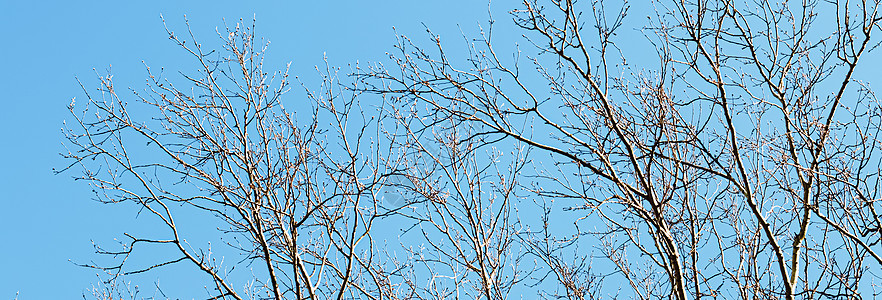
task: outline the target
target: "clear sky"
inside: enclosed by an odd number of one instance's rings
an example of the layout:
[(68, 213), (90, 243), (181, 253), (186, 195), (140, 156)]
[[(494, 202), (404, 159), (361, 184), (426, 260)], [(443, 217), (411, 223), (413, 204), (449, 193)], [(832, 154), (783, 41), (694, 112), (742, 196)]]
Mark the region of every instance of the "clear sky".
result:
[(487, 20), (487, 5), (481, 1), (326, 1), (260, 1), (258, 5), (247, 1), (22, 1), (0, 0), (0, 88), (3, 105), (0, 111), (0, 244), (0, 299), (13, 299), (18, 291), (20, 299), (75, 299), (96, 282), (96, 271), (76, 266), (68, 260), (85, 263), (94, 258), (91, 240), (108, 243), (123, 233), (134, 216), (134, 211), (100, 205), (91, 199), (89, 187), (71, 180), (72, 173), (53, 175), (52, 168), (62, 167), (62, 121), (71, 119), (66, 109), (72, 98), (83, 98), (76, 76), (90, 89), (95, 89), (95, 69), (102, 73), (111, 66), (117, 87), (144, 87), (145, 71), (142, 60), (152, 67), (164, 66), (172, 71), (186, 56), (167, 39), (160, 16), (164, 16), (172, 30), (184, 31), (183, 18), (186, 14), (197, 37), (204, 41), (214, 39), (216, 26), (256, 16), (258, 34), (273, 41), (268, 54), (272, 63), (293, 62), (292, 72), (308, 82), (315, 79), (314, 65), (321, 64), (325, 52), (332, 64), (344, 66), (356, 60), (366, 61), (382, 59), (395, 42), (394, 25), (399, 33), (424, 37), (424, 24), (440, 34), (459, 35), (458, 23), (465, 29), (475, 29), (478, 22)]
[[(425, 38), (425, 26), (444, 37), (459, 38), (461, 29), (469, 35), (475, 32), (478, 24), (485, 24), (489, 14), (486, 1), (455, 0), (305, 1), (216, 1), (24, 1), (0, 0), (0, 116), (0, 274), (0, 299), (12, 299), (20, 292), (19, 299), (74, 299), (97, 282), (94, 270), (75, 266), (71, 261), (87, 263), (96, 257), (91, 242), (110, 243), (132, 227), (133, 210), (102, 205), (92, 200), (89, 187), (71, 179), (75, 172), (54, 175), (52, 169), (64, 167), (61, 127), (71, 118), (66, 108), (73, 98), (84, 97), (76, 77), (91, 91), (95, 88), (95, 69), (102, 74), (111, 67), (116, 87), (144, 88), (145, 64), (174, 71), (189, 57), (169, 41), (161, 20), (161, 14), (173, 31), (185, 31), (184, 14), (189, 19), (192, 30), (204, 42), (215, 38), (214, 27), (256, 17), (258, 34), (272, 41), (268, 54), (270, 67), (293, 61), (291, 73), (300, 76), (307, 85), (317, 81), (314, 65), (322, 65), (325, 54), (332, 65), (344, 67), (349, 63), (384, 60), (395, 42), (395, 31), (419, 39)], [(494, 17), (501, 22), (511, 22), (506, 12), (520, 1), (496, 1), (491, 6)], [(871, 72), (879, 73), (882, 57), (875, 51), (859, 72), (858, 77), (867, 78)]]

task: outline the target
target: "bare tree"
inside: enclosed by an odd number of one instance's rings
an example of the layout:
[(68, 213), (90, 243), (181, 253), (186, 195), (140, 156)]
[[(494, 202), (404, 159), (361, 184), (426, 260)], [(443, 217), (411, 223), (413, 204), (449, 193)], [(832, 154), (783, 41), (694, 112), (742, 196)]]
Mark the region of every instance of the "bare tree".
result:
[[(385, 212), (377, 209), (374, 191), (385, 175), (378, 156), (387, 153), (368, 130), (383, 118), (383, 113), (368, 116), (356, 107), (353, 96), (338, 92), (333, 69), (324, 70), (326, 85), (308, 93), (312, 105), (300, 105), (297, 114), (284, 109), (281, 101), (291, 82), (286, 70), (268, 74), (263, 67), (266, 44), (253, 36), (253, 25), (239, 23), (218, 34), (223, 49), (217, 52), (205, 50), (189, 31), (185, 39), (168, 30), (170, 39), (194, 58), (196, 71), (181, 74), (183, 80), (169, 79), (149, 67), (147, 90), (122, 97), (115, 88), (110, 75), (100, 77), (99, 96), (87, 92), (86, 104), (70, 105), (76, 121), (67, 131), (70, 165), (84, 170), (77, 179), (89, 182), (103, 203), (135, 203), (141, 213), (154, 217), (165, 231), (152, 232), (153, 236), (126, 235), (128, 241), (115, 250), (97, 247), (99, 253), (117, 258), (117, 265), (84, 264), (108, 272), (109, 279), (159, 269), (171, 264), (190, 264), (203, 273), (208, 298), (322, 298), (377, 294), (386, 287), (383, 279), (372, 275), (377, 265), (373, 254), (377, 249), (369, 234), (373, 221)], [(223, 243), (239, 253), (218, 250), (218, 246), (190, 244), (187, 235), (195, 229), (181, 227), (181, 219), (201, 219), (200, 227), (217, 227), (217, 236), (192, 238)], [(173, 245), (176, 255), (143, 267), (128, 262), (130, 257), (165, 245)], [(232, 279), (238, 271), (249, 275), (246, 281)]]
[[(541, 298), (741, 299), (858, 298), (879, 296), (882, 242), (880, 129), (882, 108), (869, 84), (856, 77), (864, 57), (879, 45), (871, 36), (880, 29), (879, 1), (824, 2), (652, 1), (649, 15), (635, 15), (627, 2), (526, 1), (511, 13), (514, 27), (522, 30), (529, 51), (501, 54), (512, 42), (493, 40), (493, 22), (454, 53), (430, 30), (428, 47), (401, 35), (390, 63), (353, 68), (351, 76), (338, 77), (339, 70), (325, 67), (320, 88), (305, 87), (307, 101), (283, 100), (290, 83), (286, 71), (269, 74), (262, 68), (266, 46), (242, 23), (218, 33), (222, 50), (206, 51), (189, 31), (186, 40), (170, 31), (170, 39), (192, 56), (197, 68), (176, 81), (148, 68), (148, 90), (120, 97), (109, 76), (101, 76), (100, 96), (87, 93), (87, 104), (70, 106), (77, 123), (67, 130), (70, 168), (79, 168), (105, 203), (132, 203), (164, 226), (159, 236), (125, 235), (129, 239), (115, 250), (97, 247), (98, 252), (118, 259), (112, 264), (83, 264), (108, 272), (106, 290), (96, 289), (95, 297), (111, 294), (137, 297), (138, 291), (118, 292), (120, 277), (188, 263), (203, 273), (208, 298), (330, 298), (413, 299), (469, 298), (502, 299), (536, 292)], [(199, 239), (224, 242), (226, 250), (188, 243), (179, 218), (212, 217), (217, 236)], [(176, 249), (174, 256), (142, 267), (127, 258), (168, 244)]]
[[(391, 99), (368, 102), (360, 100), (359, 85), (339, 83), (336, 68), (321, 69), (322, 86), (305, 89), (307, 101), (295, 102), (293, 112), (282, 106), (291, 81), (286, 70), (274, 73), (264, 71), (265, 43), (253, 36), (254, 27), (239, 23), (219, 33), (220, 51), (206, 50), (189, 29), (185, 39), (168, 29), (170, 39), (194, 59), (196, 71), (174, 80), (148, 67), (147, 89), (121, 96), (114, 87), (111, 74), (100, 76), (99, 96), (85, 89), (86, 103), (69, 106), (76, 123), (66, 130), (71, 165), (60, 172), (77, 167), (83, 174), (74, 178), (91, 183), (99, 200), (108, 204), (134, 204), (140, 214), (149, 214), (163, 230), (147, 232), (148, 236), (125, 233), (126, 240), (114, 249), (96, 245), (97, 253), (111, 258), (111, 263), (87, 263), (81, 265), (105, 271), (102, 283), (88, 292), (96, 299), (137, 298), (146, 293), (126, 281), (131, 275), (160, 270), (174, 264), (192, 265), (205, 277), (193, 281), (194, 289), (204, 289), (208, 299), (445, 298), (457, 295), (503, 299), (522, 278), (516, 263), (517, 218), (512, 214), (518, 171), (525, 166), (525, 149), (506, 149), (518, 155), (513, 159), (501, 158), (503, 150), (476, 151), (482, 140), (460, 141), (471, 129), (462, 120), (442, 119), (427, 120), (412, 103)], [(132, 260), (156, 259), (150, 254), (171, 245), (175, 254), (142, 266)], [(158, 284), (156, 294), (168, 297)], [(206, 230), (215, 227), (214, 235), (206, 235)], [(385, 228), (375, 237), (376, 226)]]
[[(882, 266), (878, 210), (880, 171), (879, 133), (882, 109), (868, 84), (854, 77), (862, 57), (879, 45), (870, 36), (880, 29), (879, 1), (824, 2), (812, 1), (653, 1), (654, 10), (635, 37), (629, 3), (560, 1), (527, 1), (511, 14), (536, 56), (501, 55), (494, 46), (492, 27), (467, 44), (469, 56), (460, 63), (450, 58), (439, 36), (430, 35), (433, 46), (423, 47), (403, 37), (392, 57), (396, 68), (373, 67), (359, 73), (366, 91), (408, 98), (428, 106), (425, 114), (463, 120), (476, 129), (462, 141), (479, 137), (493, 145), (515, 142), (537, 149), (531, 153), (551, 154), (554, 162), (538, 168), (524, 188), (539, 198), (545, 222), (519, 234), (528, 255), (537, 258), (558, 282), (558, 289), (549, 296), (583, 299), (623, 293), (639, 299), (672, 298), (854, 298), (878, 294), (878, 271)], [(549, 221), (568, 216), (561, 207), (582, 213), (571, 217), (572, 230), (550, 229)], [(647, 41), (641, 51), (654, 50), (653, 61), (632, 49), (635, 38)], [(606, 258), (607, 267), (594, 267), (588, 256), (596, 251)], [(627, 289), (609, 281), (627, 281)]]

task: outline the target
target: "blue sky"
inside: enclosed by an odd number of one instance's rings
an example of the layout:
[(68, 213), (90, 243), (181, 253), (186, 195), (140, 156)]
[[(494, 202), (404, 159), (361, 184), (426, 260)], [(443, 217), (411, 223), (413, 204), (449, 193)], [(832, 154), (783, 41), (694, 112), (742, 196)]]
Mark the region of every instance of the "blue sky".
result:
[(315, 78), (314, 66), (321, 63), (325, 53), (333, 65), (382, 59), (395, 42), (394, 25), (399, 33), (422, 37), (425, 25), (442, 34), (459, 35), (458, 23), (465, 29), (475, 29), (479, 21), (487, 20), (486, 2), (464, 1), (307, 1), (297, 4), (293, 1), (263, 1), (258, 4), (240, 1), (20, 1), (0, 0), (0, 32), (3, 42), (0, 48), (0, 87), (3, 103), (0, 115), (0, 236), (0, 299), (12, 299), (18, 291), (21, 299), (76, 299), (96, 281), (95, 271), (76, 266), (68, 261), (87, 262), (95, 257), (91, 241), (108, 243), (130, 227), (124, 224), (134, 217), (134, 211), (99, 204), (92, 200), (88, 186), (70, 180), (73, 173), (53, 175), (52, 169), (65, 164), (58, 154), (63, 151), (61, 130), (63, 121), (70, 118), (65, 106), (75, 97), (83, 98), (77, 77), (91, 90), (95, 87), (95, 67), (101, 74), (111, 67), (116, 86), (142, 88), (146, 72), (141, 60), (153, 67), (163, 66), (172, 70), (187, 57), (167, 39), (160, 16), (164, 16), (172, 30), (182, 31), (185, 13), (198, 38), (208, 42), (215, 37), (214, 27), (256, 16), (258, 34), (273, 41), (268, 54), (274, 65), (293, 61), (292, 72), (308, 83)]
[[(319, 82), (314, 67), (322, 64), (326, 55), (332, 65), (344, 67), (350, 63), (384, 60), (395, 42), (395, 31), (425, 43), (425, 26), (451, 41), (460, 41), (460, 29), (473, 36), (478, 24), (485, 24), (488, 14), (485, 1), (306, 1), (300, 5), (290, 1), (263, 1), (258, 4), (234, 1), (94, 1), (87, 3), (68, 1), (41, 2), (0, 0), (0, 83), (3, 105), (0, 111), (0, 239), (0, 299), (11, 299), (20, 292), (19, 299), (76, 299), (96, 281), (96, 271), (76, 266), (68, 260), (85, 263), (95, 258), (92, 242), (108, 244), (128, 230), (145, 230), (130, 224), (136, 213), (130, 209), (101, 205), (93, 201), (88, 186), (71, 180), (72, 172), (54, 176), (52, 169), (63, 167), (62, 122), (70, 118), (66, 106), (74, 98), (84, 97), (76, 77), (89, 89), (95, 88), (95, 69), (102, 74), (111, 68), (117, 87), (143, 88), (145, 75), (144, 64), (174, 71), (190, 59), (169, 41), (160, 18), (161, 14), (173, 31), (185, 31), (184, 14), (190, 21), (190, 26), (201, 41), (212, 41), (215, 27), (257, 17), (257, 34), (272, 41), (269, 51), (269, 66), (276, 67), (293, 61), (291, 73), (300, 77), (306, 85)], [(872, 72), (878, 74), (881, 57), (876, 51), (864, 63), (856, 77), (873, 79)], [(506, 11), (518, 3), (498, 1), (491, 6), (495, 19), (510, 25)]]

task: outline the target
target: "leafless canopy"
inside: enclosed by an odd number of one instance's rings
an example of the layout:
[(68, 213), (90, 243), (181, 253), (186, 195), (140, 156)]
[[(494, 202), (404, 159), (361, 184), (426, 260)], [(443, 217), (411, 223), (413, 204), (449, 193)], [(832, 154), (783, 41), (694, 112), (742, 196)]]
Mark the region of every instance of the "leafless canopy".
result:
[[(633, 8), (628, 2), (527, 1), (511, 12), (512, 27), (523, 32), (522, 49), (493, 35), (494, 21), (462, 45), (429, 32), (428, 45), (401, 36), (387, 63), (352, 68), (350, 76), (338, 77), (336, 68), (323, 68), (323, 85), (305, 88), (308, 101), (283, 97), (290, 84), (286, 71), (269, 74), (262, 68), (266, 45), (241, 24), (218, 33), (223, 46), (218, 52), (206, 51), (188, 32), (187, 39), (169, 31), (171, 39), (194, 58), (197, 71), (170, 80), (150, 68), (147, 91), (118, 94), (109, 75), (101, 77), (100, 94), (87, 93), (87, 104), (70, 107), (76, 122), (67, 129), (69, 159), (105, 203), (131, 203), (163, 226), (149, 236), (132, 236), (117, 250), (96, 249), (118, 259), (111, 265), (85, 264), (108, 272), (108, 290), (119, 291), (126, 276), (178, 264), (193, 265), (205, 275), (198, 287), (210, 298), (369, 298), (374, 299), (507, 298), (522, 295), (574, 299), (598, 298), (681, 299), (718, 298), (765, 299), (872, 298), (882, 295), (882, 151), (882, 106), (864, 77), (866, 56), (874, 54), (882, 18), (879, 1), (652, 1)], [(176, 249), (174, 257), (135, 267), (127, 258), (166, 245)], [(206, 241), (223, 241), (224, 250), (186, 241), (201, 225), (217, 229)], [(178, 221), (203, 217), (201, 224)]]

